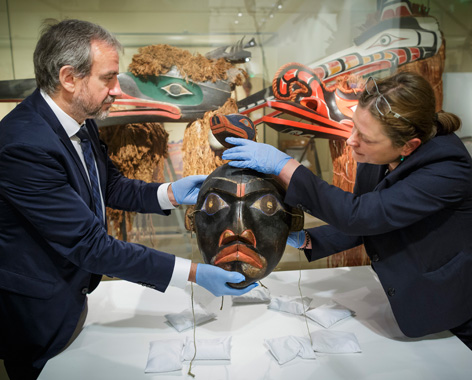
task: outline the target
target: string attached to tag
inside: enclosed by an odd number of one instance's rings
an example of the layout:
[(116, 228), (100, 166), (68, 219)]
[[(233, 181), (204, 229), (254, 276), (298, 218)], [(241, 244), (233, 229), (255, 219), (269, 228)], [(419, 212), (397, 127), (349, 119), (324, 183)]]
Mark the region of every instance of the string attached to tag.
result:
[[(189, 365), (188, 375), (194, 378), (195, 376), (196, 375), (191, 372), (193, 362), (194, 362), (197, 353), (196, 336), (196, 319), (195, 315), (194, 298), (194, 291), (193, 284), (191, 281), (191, 304), (193, 320), (193, 334), (194, 354)], [(190, 243), (192, 247), (192, 254), (191, 259), (193, 263), (194, 257), (194, 246), (192, 243), (193, 234), (191, 231), (190, 238)]]
[[(298, 287), (303, 309), (303, 314), (309, 338), (310, 338), (310, 344), (313, 345), (313, 343), (308, 323), (308, 319), (306, 313), (304, 302), (304, 300), (301, 288), (302, 265), (301, 256), (302, 248), (298, 250), (299, 256), (299, 272)], [(309, 236), (307, 232), (304, 230), (307, 244), (308, 245), (309, 240)], [(297, 245), (300, 246), (304, 243), (303, 242), (300, 244)], [(300, 234), (299, 236), (299, 244), (300, 242)]]

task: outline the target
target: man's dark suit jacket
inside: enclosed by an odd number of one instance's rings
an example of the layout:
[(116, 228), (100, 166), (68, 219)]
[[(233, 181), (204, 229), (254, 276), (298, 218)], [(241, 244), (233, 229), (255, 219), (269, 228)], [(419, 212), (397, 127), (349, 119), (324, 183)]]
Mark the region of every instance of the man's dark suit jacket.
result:
[[(98, 284), (103, 273), (165, 291), (172, 276), (175, 260), (174, 256), (136, 244), (122, 242), (107, 235), (105, 228), (90, 209), (92, 201), (91, 189), (82, 163), (67, 134), (37, 89), (0, 122), (0, 359), (30, 361), (39, 367), (63, 348), (73, 333), (84, 305), (86, 297)], [(123, 177), (109, 159), (106, 146), (99, 140), (97, 127), (93, 120), (86, 120), (95, 152), (105, 205), (118, 209), (141, 212), (168, 214), (160, 208), (157, 199), (157, 189), (160, 184), (149, 184)]]
[(311, 261), (363, 244), (388, 298), (399, 327), (406, 336), (415, 337), (450, 329), (460, 325), (472, 318), (472, 165), (470, 156), (461, 141), (455, 134), (438, 136), (420, 147), (394, 170), (385, 176), (386, 165), (358, 164), (354, 194), (330, 185), (313, 175), (307, 168), (299, 167), (294, 173), (285, 200), (288, 204), (299, 207), (329, 224), (309, 230), (314, 249), (304, 251), (307, 257)]

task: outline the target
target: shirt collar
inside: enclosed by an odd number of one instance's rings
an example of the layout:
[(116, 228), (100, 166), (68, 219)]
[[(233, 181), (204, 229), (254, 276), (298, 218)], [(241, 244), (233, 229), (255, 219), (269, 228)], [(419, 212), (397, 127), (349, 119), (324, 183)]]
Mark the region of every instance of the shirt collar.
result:
[(63, 127), (69, 138), (75, 135), (80, 129), (81, 125), (77, 123), (74, 119), (62, 110), (48, 94), (41, 89), (40, 92), (44, 99), (50, 107), (56, 116)]

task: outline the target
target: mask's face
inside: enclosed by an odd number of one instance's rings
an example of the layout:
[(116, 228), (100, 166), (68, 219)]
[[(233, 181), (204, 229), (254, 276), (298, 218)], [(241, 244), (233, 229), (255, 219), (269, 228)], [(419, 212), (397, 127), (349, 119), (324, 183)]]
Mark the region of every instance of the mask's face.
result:
[(270, 176), (247, 169), (237, 169), (226, 164), (216, 169), (205, 181), (200, 191), (194, 214), (194, 227), (196, 231), (197, 241), (206, 263), (218, 266), (226, 270), (241, 272), (246, 278), (245, 282), (230, 285), (241, 289), (269, 274), (279, 262), (285, 249), (287, 239), (292, 223), (292, 218), (302, 218), (296, 222), (303, 227), (303, 215), (300, 211), (292, 217), (293, 210), (283, 203), (285, 192), (281, 186)]

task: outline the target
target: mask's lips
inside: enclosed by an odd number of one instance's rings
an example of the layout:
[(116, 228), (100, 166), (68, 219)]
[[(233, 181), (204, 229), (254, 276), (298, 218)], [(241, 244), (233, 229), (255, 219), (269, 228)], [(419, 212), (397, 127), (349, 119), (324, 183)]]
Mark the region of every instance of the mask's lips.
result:
[(236, 242), (236, 244), (231, 245), (224, 248), (214, 257), (214, 265), (220, 266), (220, 265), (236, 261), (244, 262), (250, 265), (259, 269), (262, 269), (264, 265), (259, 254), (249, 247), (247, 245)]

